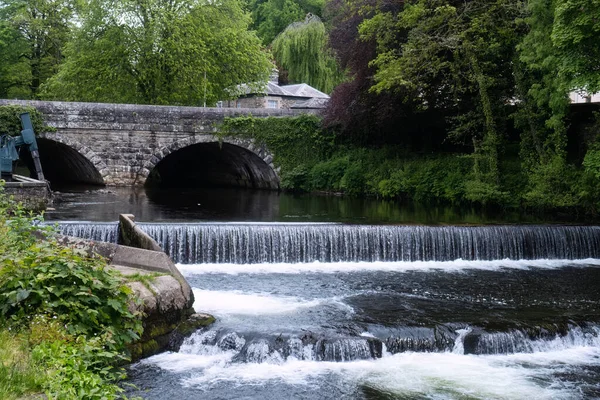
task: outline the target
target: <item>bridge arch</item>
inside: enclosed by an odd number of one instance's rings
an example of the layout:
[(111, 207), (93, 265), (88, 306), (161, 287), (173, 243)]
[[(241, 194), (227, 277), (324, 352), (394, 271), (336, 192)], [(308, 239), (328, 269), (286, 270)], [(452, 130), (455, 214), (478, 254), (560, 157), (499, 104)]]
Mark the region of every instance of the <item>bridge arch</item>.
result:
[(269, 189), (279, 189), (279, 177), (272, 162), (273, 156), (265, 145), (259, 145), (252, 139), (247, 138), (229, 137), (218, 138), (214, 135), (194, 135), (172, 143), (162, 148), (144, 163), (139, 175), (144, 184), (149, 185), (174, 186), (227, 186)]
[(106, 177), (109, 171), (105, 162), (93, 151), (88, 147), (83, 145), (79, 142), (56, 133), (43, 133), (37, 140), (40, 154), (40, 158), (46, 179), (53, 184), (73, 183), (99, 185), (104, 185)]

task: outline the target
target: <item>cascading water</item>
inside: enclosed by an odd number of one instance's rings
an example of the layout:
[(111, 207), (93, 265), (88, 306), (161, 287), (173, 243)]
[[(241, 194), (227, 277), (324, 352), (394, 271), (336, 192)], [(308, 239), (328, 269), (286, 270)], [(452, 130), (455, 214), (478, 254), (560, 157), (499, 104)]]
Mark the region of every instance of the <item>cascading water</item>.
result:
[[(193, 224), (139, 223), (140, 227), (154, 238), (169, 255), (177, 262), (188, 264), (203, 263), (293, 263), (326, 262), (427, 261), (529, 259), (580, 259), (600, 257), (600, 227), (592, 226), (495, 226), (473, 227), (375, 226), (328, 224), (213, 224), (209, 223)], [(97, 240), (116, 241), (118, 230), (116, 223), (60, 223), (59, 228), (64, 234)]]
[(330, 224), (147, 224), (140, 224), (141, 228), (152, 236), (175, 261), (184, 263), (292, 263), (353, 261), (358, 262), (391, 261), (447, 261), (459, 259), (469, 260), (534, 259), (577, 259), (600, 256), (600, 228), (576, 226), (496, 226), (474, 227), (373, 226)]
[(62, 222), (58, 223), (54, 223), (48, 223), (48, 225), (56, 226), (58, 230), (61, 234), (87, 239), (112, 243), (117, 243), (118, 237), (118, 222), (108, 222), (104, 223), (98, 222)]
[[(599, 226), (495, 226), (476, 227), (372, 226), (332, 224), (289, 224), (215, 223), (173, 224), (139, 223), (177, 262), (194, 290), (196, 311), (215, 314), (217, 323), (188, 337), (178, 349), (149, 358), (131, 367), (132, 380), (140, 389), (129, 393), (151, 399), (239, 398), (372, 399), (404, 398), (477, 399), (583, 399), (600, 397), (600, 231)], [(117, 225), (64, 226), (74, 235), (116, 238)]]

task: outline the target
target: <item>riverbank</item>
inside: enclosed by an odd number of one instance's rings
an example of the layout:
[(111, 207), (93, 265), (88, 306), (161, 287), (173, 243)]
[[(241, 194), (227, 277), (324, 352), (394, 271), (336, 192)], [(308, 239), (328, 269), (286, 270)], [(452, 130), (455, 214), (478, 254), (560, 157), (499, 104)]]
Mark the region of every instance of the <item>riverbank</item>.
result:
[[(108, 399), (120, 397), (123, 391), (117, 383), (125, 377), (122, 365), (130, 360), (165, 350), (168, 337), (176, 327), (180, 327), (179, 339), (195, 327), (212, 322), (211, 316), (196, 316), (192, 321), (186, 321), (193, 311), (193, 295), (185, 280), (175, 277), (169, 267), (176, 268), (164, 253), (109, 244), (96, 243), (58, 237), (51, 227), (40, 226), (41, 218), (26, 213), (21, 207), (2, 194), (0, 189), (0, 399), (10, 399), (43, 393), (50, 399)], [(160, 254), (169, 262), (161, 264)]]
[[(368, 147), (348, 141), (341, 132), (323, 128), (319, 116), (300, 116), (280, 119), (269, 118), (261, 119), (246, 117), (226, 119), (220, 129), (222, 135), (248, 136), (264, 143), (274, 155), (274, 164), (280, 169), (281, 189), (300, 192), (335, 192), (354, 197), (370, 197), (460, 206), (493, 207), (504, 210), (527, 210), (532, 213), (552, 213), (596, 215), (600, 213), (600, 185), (597, 160), (598, 146), (595, 142), (575, 143), (583, 133), (572, 132), (573, 149), (565, 160), (544, 164), (530, 164), (523, 156), (519, 139), (507, 137), (498, 155), (496, 176), (491, 180), (482, 164), (486, 162), (468, 146), (450, 145), (444, 142), (430, 149), (416, 149), (409, 146), (389, 144)], [(591, 129), (589, 123), (579, 130)]]

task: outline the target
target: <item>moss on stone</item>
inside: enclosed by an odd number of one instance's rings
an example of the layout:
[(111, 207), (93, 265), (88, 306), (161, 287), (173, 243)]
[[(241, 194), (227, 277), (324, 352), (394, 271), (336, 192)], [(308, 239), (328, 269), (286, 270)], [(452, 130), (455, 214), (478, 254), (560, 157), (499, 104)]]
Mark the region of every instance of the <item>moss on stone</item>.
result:
[(189, 318), (183, 322), (177, 327), (177, 331), (183, 335), (186, 336), (191, 334), (200, 328), (208, 326), (215, 322), (215, 318), (211, 315), (207, 314), (194, 314)]
[(157, 324), (153, 324), (149, 328), (148, 333), (146, 334), (149, 339), (153, 339), (159, 336), (165, 335), (170, 333), (171, 332), (176, 329), (176, 325), (172, 324), (163, 323), (159, 323)]

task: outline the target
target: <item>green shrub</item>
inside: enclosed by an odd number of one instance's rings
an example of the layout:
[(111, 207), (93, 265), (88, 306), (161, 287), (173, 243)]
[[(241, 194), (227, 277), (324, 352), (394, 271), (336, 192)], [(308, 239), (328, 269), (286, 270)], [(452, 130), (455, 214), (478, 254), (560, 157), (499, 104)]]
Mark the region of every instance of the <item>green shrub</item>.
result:
[(534, 170), (529, 173), (529, 184), (527, 192), (524, 194), (524, 198), (528, 205), (541, 209), (573, 207), (579, 204), (579, 199), (576, 193), (576, 184), (579, 180), (579, 174), (573, 166), (569, 165), (561, 157), (555, 156), (548, 162), (538, 165)]
[(106, 342), (111, 340), (103, 336), (95, 338), (87, 338), (79, 335), (73, 342), (57, 341), (44, 341), (33, 349), (33, 359), (37, 362), (46, 366), (47, 370), (47, 378), (44, 385), (45, 392), (49, 398), (80, 400), (78, 399), (93, 400), (113, 399), (121, 397), (122, 390), (115, 382), (125, 377), (124, 370), (114, 367), (117, 362), (124, 360), (123, 356), (116, 352), (104, 349)]
[(380, 196), (385, 199), (392, 199), (401, 196), (401, 182), (397, 179), (392, 178), (390, 179), (385, 179), (381, 180), (378, 184), (377, 191)]
[(29, 106), (6, 105), (4, 106), (0, 106), (0, 135), (7, 134), (14, 136), (19, 134), (22, 128), (19, 116), (23, 113), (28, 112), (30, 115), (34, 131), (37, 134), (44, 132), (52, 131), (55, 129), (48, 126), (44, 123), (42, 114), (34, 108)]
[[(31, 354), (27, 362), (38, 369), (39, 380), (37, 384), (50, 398), (65, 399), (112, 399), (120, 397), (121, 389), (114, 383), (123, 377), (123, 370), (118, 366), (125, 361), (125, 345), (138, 338), (142, 331), (141, 320), (128, 310), (129, 292), (118, 274), (107, 267), (103, 260), (86, 256), (83, 252), (62, 246), (55, 240), (52, 228), (38, 226), (42, 218), (29, 215), (0, 192), (0, 287), (0, 325), (9, 328), (28, 340)], [(11, 393), (3, 398), (18, 394), (19, 388), (13, 385), (6, 390)]]
[(349, 157), (342, 157), (340, 158), (334, 158), (317, 164), (311, 169), (309, 178), (310, 180), (310, 185), (311, 189), (316, 190), (339, 191), (341, 188), (341, 180), (349, 166)]
[(366, 178), (361, 163), (353, 163), (346, 169), (344, 174), (341, 179), (340, 183), (340, 187), (345, 193), (350, 195), (357, 196), (364, 194), (365, 190), (366, 182)]
[(583, 161), (583, 165), (586, 172), (590, 173), (598, 179), (600, 179), (600, 146), (596, 145), (587, 151)]
[(280, 184), (282, 189), (293, 191), (306, 191), (310, 189), (308, 178), (309, 174), (308, 168), (304, 165), (299, 165), (294, 168), (290, 170), (285, 170), (281, 171), (281, 180)]

